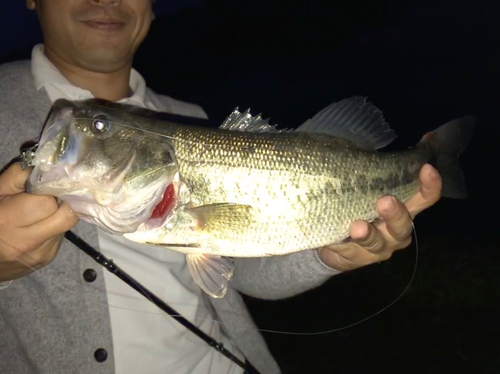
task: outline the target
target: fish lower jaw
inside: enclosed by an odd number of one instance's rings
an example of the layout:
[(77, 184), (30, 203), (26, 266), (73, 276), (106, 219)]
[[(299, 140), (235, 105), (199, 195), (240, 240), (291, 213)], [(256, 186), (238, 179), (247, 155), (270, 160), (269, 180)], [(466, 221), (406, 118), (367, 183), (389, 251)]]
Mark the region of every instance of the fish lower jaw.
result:
[[(123, 196), (117, 199), (106, 193), (95, 194), (87, 189), (76, 191), (66, 191), (64, 194), (59, 190), (56, 196), (67, 203), (78, 216), (82, 220), (98, 226), (102, 230), (112, 234), (119, 235), (136, 231), (141, 224), (149, 219), (154, 208), (157, 203), (157, 199), (150, 197), (147, 202), (136, 203), (137, 199), (137, 195), (132, 199)], [(48, 190), (44, 189), (44, 192)]]
[[(95, 224), (105, 231), (118, 235), (135, 232), (140, 226), (146, 223), (151, 227), (158, 227), (162, 225), (166, 217), (151, 218), (154, 210), (157, 205), (162, 199), (162, 194), (165, 189), (165, 185), (167, 181), (158, 181), (158, 183), (152, 184), (146, 188), (138, 189), (129, 188), (128, 186), (120, 186), (118, 193), (111, 193), (107, 191), (91, 189), (87, 187), (85, 195), (80, 195), (81, 202), (80, 204), (73, 199), (72, 203), (78, 206), (79, 210), (74, 210), (86, 216), (92, 217), (92, 223)], [(66, 199), (72, 199), (75, 195), (69, 195)]]

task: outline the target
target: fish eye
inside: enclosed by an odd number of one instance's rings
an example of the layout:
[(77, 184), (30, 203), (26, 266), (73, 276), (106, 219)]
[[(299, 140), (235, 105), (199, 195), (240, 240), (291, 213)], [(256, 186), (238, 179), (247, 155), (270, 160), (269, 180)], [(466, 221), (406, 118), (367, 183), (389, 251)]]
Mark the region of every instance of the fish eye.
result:
[(93, 117), (92, 128), (96, 133), (102, 133), (106, 132), (109, 128), (110, 124), (107, 118), (103, 115), (97, 115)]

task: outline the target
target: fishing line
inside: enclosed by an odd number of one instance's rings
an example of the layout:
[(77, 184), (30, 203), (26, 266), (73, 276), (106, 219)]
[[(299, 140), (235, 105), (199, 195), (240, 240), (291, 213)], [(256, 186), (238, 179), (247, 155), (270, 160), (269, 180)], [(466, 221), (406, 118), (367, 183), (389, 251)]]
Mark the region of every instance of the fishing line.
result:
[(355, 326), (371, 319), (375, 317), (385, 311), (401, 299), (408, 290), (413, 282), (415, 277), (418, 265), (418, 243), (417, 236), (414, 224), (412, 221), (413, 232), (415, 239), (415, 263), (412, 274), (410, 280), (405, 288), (399, 296), (389, 304), (383, 308), (369, 316), (354, 323), (339, 328), (318, 332), (301, 333), (297, 332), (286, 332), (270, 330), (260, 329), (258, 331), (279, 334), (293, 335), (298, 336), (312, 336), (323, 335), (347, 329)]
[[(171, 136), (157, 132), (145, 129), (138, 126), (132, 126), (132, 125), (114, 121), (106, 120), (106, 122), (127, 128), (132, 129), (136, 131), (140, 131), (148, 134), (166, 138), (171, 140), (182, 141), (189, 143), (198, 144), (196, 141), (191, 141), (186, 139), (182, 139)], [(86, 121), (87, 122), (92, 122), (93, 120), (89, 118), (85, 118), (75, 117), (74, 120)]]
[[(199, 141), (184, 139), (154, 131), (145, 129), (138, 126), (134, 126), (129, 124), (124, 123), (115, 121), (106, 120), (106, 122), (119, 126), (137, 131), (143, 132), (147, 134), (165, 138), (181, 142), (188, 143), (195, 145), (201, 144)], [(279, 129), (274, 129), (266, 132), (255, 132), (247, 131), (246, 134), (264, 134), (266, 133), (271, 134), (275, 134), (279, 132), (285, 132), (289, 129), (277, 130)], [(82, 121), (91, 122), (94, 120), (93, 119), (82, 117), (75, 117), (74, 120), (78, 120)], [(234, 130), (225, 130), (235, 133), (245, 133), (244, 131)], [(225, 148), (231, 144), (224, 144)], [(302, 137), (306, 133), (301, 133)], [(207, 146), (208, 144), (204, 145)]]
[[(240, 328), (253, 330), (256, 329), (261, 332), (271, 333), (283, 335), (306, 336), (311, 336), (324, 335), (347, 329), (355, 326), (373, 318), (385, 311), (401, 299), (408, 290), (413, 282), (417, 272), (419, 255), (419, 250), (418, 239), (414, 223), (412, 222), (413, 231), (412, 232), (415, 239), (415, 262), (410, 280), (405, 288), (398, 297), (386, 306), (365, 318), (353, 323), (338, 328), (316, 332), (301, 332), (285, 331), (266, 329), (250, 326), (237, 326)], [(159, 315), (164, 313), (156, 312), (152, 312), (123, 307), (107, 303), (97, 302), (107, 307), (111, 307), (126, 311), (129, 311), (137, 313), (152, 314)], [(78, 297), (80, 294), (72, 290), (57, 284), (55, 286)], [(40, 271), (18, 258), (16, 260), (35, 272)], [(188, 316), (193, 320), (207, 321), (209, 319), (193, 316)], [(224, 324), (226, 323), (212, 318), (211, 323)], [(141, 293), (145, 298), (154, 303), (152, 299), (147, 296), (147, 293)], [(40, 274), (38, 275), (50, 281), (49, 276)], [(175, 306), (190, 305), (186, 304), (177, 303), (173, 305)], [(179, 314), (173, 314), (172, 317), (183, 317)], [(141, 286), (138, 282), (134, 282), (136, 286), (140, 288)], [(24, 255), (30, 258), (30, 255), (25, 253)]]

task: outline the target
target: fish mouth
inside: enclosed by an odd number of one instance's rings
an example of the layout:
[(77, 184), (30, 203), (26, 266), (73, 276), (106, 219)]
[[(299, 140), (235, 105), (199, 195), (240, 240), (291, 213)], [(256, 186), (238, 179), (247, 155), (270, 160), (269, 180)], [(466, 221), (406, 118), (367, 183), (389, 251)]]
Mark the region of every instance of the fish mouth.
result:
[(74, 111), (77, 107), (74, 103), (64, 99), (61, 99), (56, 101), (53, 105), (51, 110), (45, 122), (43, 131), (39, 141), (39, 146), (42, 146), (49, 141), (55, 137), (63, 128), (67, 128), (71, 122), (74, 117), (73, 115)]
[(29, 193), (36, 193), (37, 186), (48, 183), (64, 178), (66, 172), (57, 165), (57, 156), (64, 146), (63, 141), (64, 136), (73, 118), (73, 111), (76, 107), (74, 104), (66, 100), (61, 100), (56, 102), (48, 116), (43, 129), (33, 161), (34, 168), (26, 185), (26, 191)]

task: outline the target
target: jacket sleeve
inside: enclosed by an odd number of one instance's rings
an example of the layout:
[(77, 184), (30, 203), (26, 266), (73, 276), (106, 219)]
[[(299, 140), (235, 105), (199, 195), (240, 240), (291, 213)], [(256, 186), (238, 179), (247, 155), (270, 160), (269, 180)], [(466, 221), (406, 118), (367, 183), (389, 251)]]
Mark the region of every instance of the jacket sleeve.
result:
[(0, 97), (0, 129), (1, 133), (0, 146), (0, 168), (4, 166), (11, 161), (14, 157), (19, 156), (21, 145), (29, 141), (36, 141), (39, 137), (44, 123), (51, 106), (51, 103), (47, 94), (44, 89), (37, 91), (33, 82), (33, 78), (31, 74), (31, 67), (29, 59), (0, 65), (0, 79), (2, 90)]
[(291, 297), (317, 287), (324, 283), (331, 277), (340, 273), (340, 271), (333, 269), (322, 262), (319, 258), (316, 250), (307, 250), (287, 255), (271, 257), (253, 258), (239, 258), (235, 259), (235, 266), (234, 275), (230, 283), (230, 286), (243, 293), (256, 298), (272, 300)]

